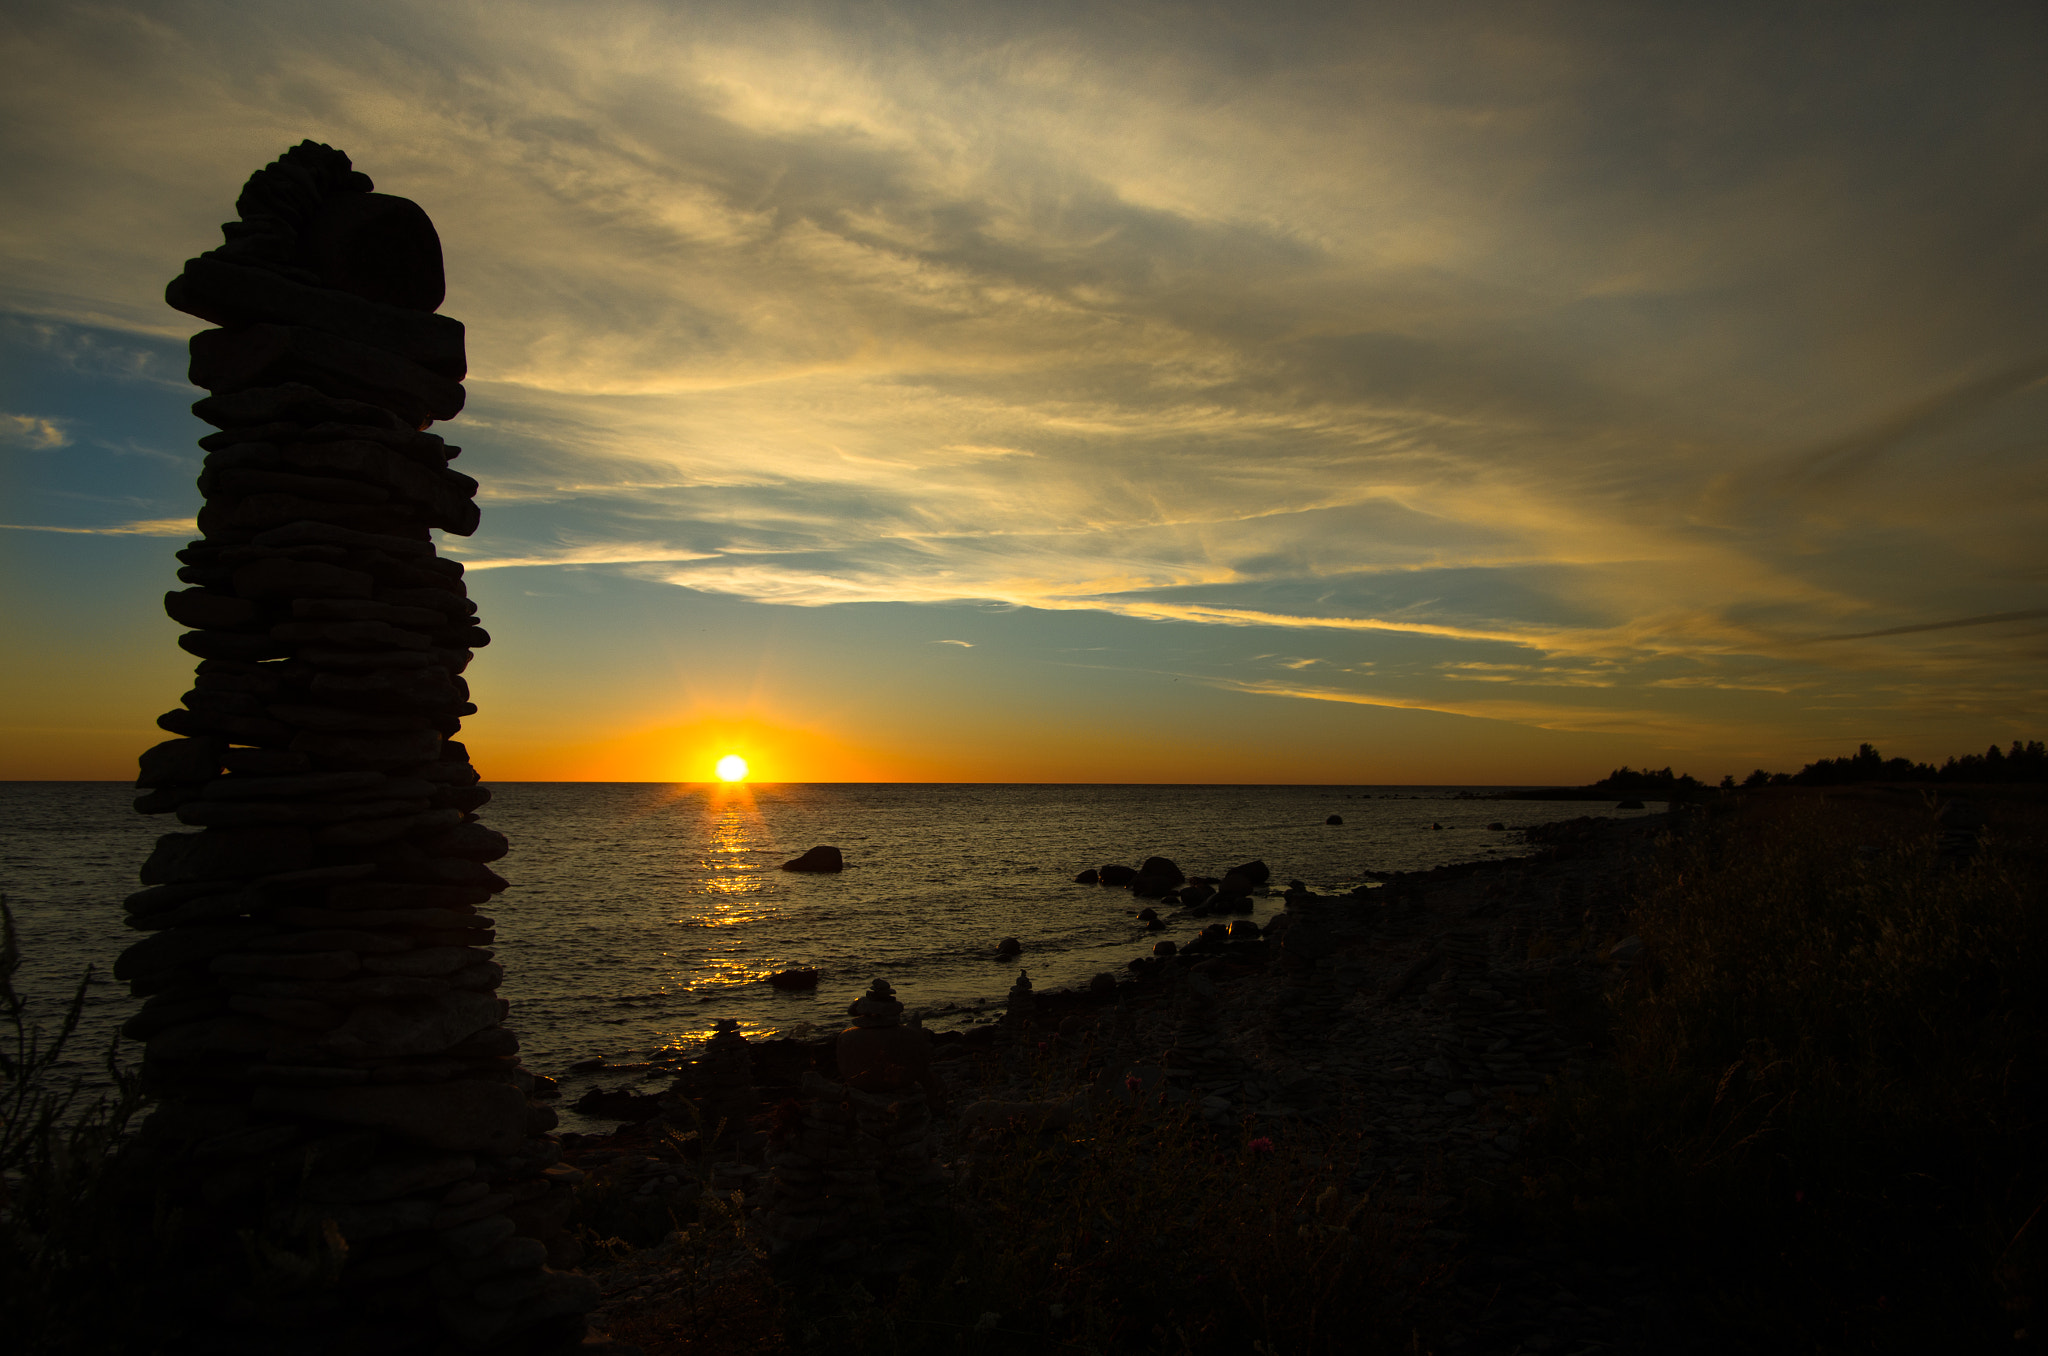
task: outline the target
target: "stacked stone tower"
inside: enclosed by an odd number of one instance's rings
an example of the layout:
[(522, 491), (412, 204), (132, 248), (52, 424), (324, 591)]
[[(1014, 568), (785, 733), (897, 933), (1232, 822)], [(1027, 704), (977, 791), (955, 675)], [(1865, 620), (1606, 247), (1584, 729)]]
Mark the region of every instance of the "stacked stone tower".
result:
[(459, 450), (425, 429), (463, 408), (464, 327), (435, 313), (444, 295), (440, 242), (424, 211), (405, 199), (379, 195), (341, 152), (308, 141), (249, 178), (222, 247), (191, 261), (166, 292), (170, 305), (218, 325), (191, 339), (191, 380), (211, 393), (193, 408), (208, 424), (198, 539), (178, 553), (186, 588), (165, 597), (183, 648), (199, 660), (193, 688), (158, 724), (177, 737), (142, 754), (138, 808), (191, 826), (161, 837), (127, 906), (130, 925), (148, 934), (120, 956), (115, 973), (146, 1001), (125, 1032), (146, 1044), (141, 1074), (160, 1104), (144, 1127), (138, 1155), (187, 1278), (189, 1350), (318, 1356), (413, 1351), (549, 1352), (576, 1345), (596, 1293), (585, 1277), (549, 1269), (576, 1173), (557, 1165), (553, 1112), (533, 1102), (498, 988), (492, 919), (479, 911), (508, 883), (490, 867), (508, 844), (476, 819), (488, 797), (455, 734), (473, 707), (462, 673), (484, 643), (458, 564), (437, 555), (431, 529), (467, 535), (477, 527), (476, 482), (448, 467)]

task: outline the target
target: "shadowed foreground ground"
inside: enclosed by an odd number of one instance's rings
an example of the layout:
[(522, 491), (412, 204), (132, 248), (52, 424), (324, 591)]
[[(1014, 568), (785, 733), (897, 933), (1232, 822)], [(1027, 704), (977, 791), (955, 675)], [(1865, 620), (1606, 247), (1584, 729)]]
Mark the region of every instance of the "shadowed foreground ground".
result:
[[(804, 1073), (832, 1071), (831, 1042), (757, 1042), (751, 1100), (722, 1113), (685, 1067), (617, 1069), (639, 1121), (609, 1136), (565, 1136), (565, 1160), (583, 1170), (574, 1228), (604, 1296), (598, 1326), (644, 1352), (1575, 1352), (2028, 1350), (2038, 1344), (2048, 1173), (2039, 1158), (2048, 1040), (2044, 805), (2020, 792), (1943, 788), (1741, 792), (1633, 823), (1583, 819), (1530, 832), (1530, 857), (1391, 878), (1363, 899), (1292, 898), (1281, 938), (1215, 942), (1098, 995), (1042, 995), (1030, 1017), (938, 1036), (939, 1067), (960, 1117), (942, 1123), (938, 1155), (952, 1176), (924, 1259), (907, 1271), (863, 1280), (764, 1255), (759, 1215), (768, 1156)], [(109, 1206), (102, 1120), (40, 1139), (10, 1100), (0, 1272), (10, 1330), (45, 1351), (175, 1351), (175, 1297), (156, 1294), (150, 1224)], [(314, 1257), (252, 1256), (254, 1284), (320, 1285)], [(971, 1108), (989, 1102), (1040, 1104), (1028, 1117)]]
[[(1268, 942), (1226, 944), (1189, 971), (1149, 976), (1108, 1002), (1060, 994), (1026, 1023), (943, 1041), (940, 1063), (956, 1100), (1071, 1100), (1068, 1124), (954, 1130), (940, 1147), (956, 1176), (944, 1244), (928, 1264), (889, 1286), (767, 1266), (746, 1224), (768, 1123), (707, 1143), (680, 1115), (573, 1142), (566, 1156), (592, 1174), (582, 1193), (588, 1262), (607, 1292), (599, 1323), (648, 1351), (1627, 1351), (2025, 1349), (2041, 1263), (2028, 1223), (2048, 1186), (2031, 1150), (2041, 1110), (2042, 810), (2027, 799), (1972, 795), (1981, 826), (1912, 790), (1732, 795), (1655, 822), (1576, 821), (1533, 836), (1534, 857), (1394, 878), (1365, 905), (1307, 902), (1291, 913), (1328, 922), (1328, 946), (1306, 970)], [(756, 1055), (764, 1092), (830, 1060), (828, 1046), (777, 1041)], [(1189, 972), (1214, 984), (1213, 1026), (1190, 1014)]]

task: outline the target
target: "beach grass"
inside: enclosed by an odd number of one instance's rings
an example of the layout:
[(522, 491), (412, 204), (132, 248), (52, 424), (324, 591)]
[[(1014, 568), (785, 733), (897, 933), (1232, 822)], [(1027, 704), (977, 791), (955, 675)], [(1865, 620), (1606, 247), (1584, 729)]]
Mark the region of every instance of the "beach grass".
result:
[(136, 1230), (118, 1205), (116, 1149), (144, 1100), (136, 1079), (111, 1046), (100, 1055), (112, 1092), (89, 1093), (77, 1067), (76, 1035), (92, 974), (83, 974), (52, 1030), (37, 1022), (13, 981), (22, 959), (13, 913), (0, 898), (0, 1295), (4, 1295), (7, 1344), (20, 1351), (153, 1350), (145, 1319), (132, 1304), (107, 1305), (104, 1296), (118, 1288), (133, 1302), (145, 1299), (152, 1234)]
[(1554, 1096), (1519, 1195), (1489, 1221), (1498, 1238), (1534, 1235), (1577, 1255), (1653, 1264), (1703, 1328), (1747, 1349), (1821, 1351), (2008, 1349), (2041, 1339), (2048, 1296), (2048, 1160), (2040, 1153), (2048, 1100), (2048, 859), (2039, 807), (1996, 801), (1976, 852), (1943, 856), (1932, 797), (1758, 795), (1671, 837), (1632, 889), (1626, 926), (1644, 945), (1612, 985), (1604, 1028), (1608, 1057)]
[[(627, 1305), (612, 1316), (611, 1334), (659, 1356), (718, 1351), (888, 1353), (1013, 1353), (1407, 1351), (1415, 1336), (1409, 1322), (1433, 1278), (1413, 1249), (1421, 1221), (1391, 1193), (1351, 1186), (1357, 1135), (1343, 1120), (1288, 1128), (1208, 1125), (1192, 1106), (1118, 1102), (1067, 1128), (984, 1131), (935, 1219), (936, 1243), (926, 1264), (886, 1281), (791, 1275), (760, 1260), (637, 1307)], [(677, 1267), (709, 1275), (705, 1253), (733, 1254), (734, 1224), (714, 1211), (668, 1244)]]

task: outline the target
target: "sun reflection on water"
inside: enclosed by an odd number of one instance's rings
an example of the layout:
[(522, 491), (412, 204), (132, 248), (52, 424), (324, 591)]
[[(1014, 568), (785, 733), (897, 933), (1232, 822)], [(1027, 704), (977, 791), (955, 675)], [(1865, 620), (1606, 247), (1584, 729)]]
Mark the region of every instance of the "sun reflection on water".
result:
[(741, 782), (711, 786), (702, 806), (708, 823), (702, 850), (701, 907), (677, 921), (687, 926), (725, 928), (760, 920), (767, 915), (768, 886), (763, 874), (773, 847), (762, 815), (750, 788)]

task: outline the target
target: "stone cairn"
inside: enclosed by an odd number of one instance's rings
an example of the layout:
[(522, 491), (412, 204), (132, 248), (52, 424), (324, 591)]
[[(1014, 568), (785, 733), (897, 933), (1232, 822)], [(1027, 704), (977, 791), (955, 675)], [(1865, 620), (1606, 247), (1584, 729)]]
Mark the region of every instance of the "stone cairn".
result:
[(192, 692), (157, 723), (177, 737), (142, 754), (139, 808), (195, 827), (160, 838), (127, 905), (129, 925), (150, 935), (124, 951), (114, 972), (146, 1001), (124, 1032), (145, 1044), (143, 1084), (160, 1102), (139, 1136), (134, 1159), (180, 1259), (188, 1350), (279, 1356), (458, 1351), (544, 1353), (577, 1345), (598, 1295), (588, 1278), (549, 1269), (580, 1173), (559, 1164), (554, 1112), (529, 1100), (534, 1078), (519, 1067), (483, 906), (508, 883), (488, 866), (508, 845), (475, 818), (488, 797), (455, 734), (473, 706), (461, 674), (488, 636), (476, 626), (459, 563), (438, 558), (430, 528), (467, 535), (477, 527), (476, 482), (447, 468), (459, 451), (424, 429), (463, 407), (464, 327), (434, 312), (444, 296), (439, 239), (419, 206), (375, 192), (342, 152), (308, 141), (249, 178), (222, 247), (191, 261), (166, 292), (170, 305), (219, 325), (192, 338), (190, 380), (212, 392), (193, 411), (220, 431), (206, 436), (198, 539), (178, 553), (187, 588), (165, 598), (185, 650), (200, 660)]
[(1028, 969), (1020, 969), (1019, 974), (1005, 997), (1006, 1018), (1015, 1023), (1027, 1025), (1036, 1014), (1037, 1004), (1034, 985), (1028, 974)]
[(759, 1100), (753, 1081), (751, 1048), (734, 1018), (717, 1019), (713, 1032), (696, 1059), (680, 1072), (670, 1092), (661, 1102), (665, 1116), (672, 1121), (694, 1121), (705, 1139), (707, 1149), (712, 1141), (744, 1126)]
[(767, 1159), (773, 1175), (762, 1224), (771, 1257), (785, 1265), (800, 1260), (828, 1269), (868, 1274), (905, 1271), (929, 1252), (933, 1208), (947, 1180), (932, 1160), (932, 1105), (944, 1106), (944, 1088), (931, 1069), (929, 1036), (919, 1027), (903, 1024), (903, 1006), (886, 980), (876, 979), (867, 994), (849, 1006), (855, 1025), (841, 1035), (837, 1054), (843, 1084), (807, 1072), (794, 1116), (785, 1114)]

